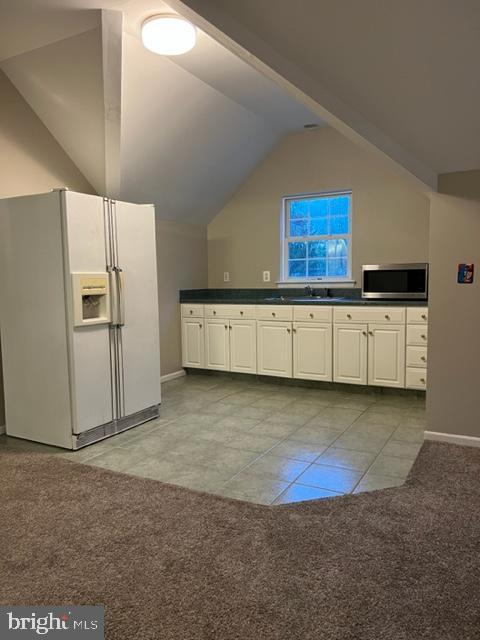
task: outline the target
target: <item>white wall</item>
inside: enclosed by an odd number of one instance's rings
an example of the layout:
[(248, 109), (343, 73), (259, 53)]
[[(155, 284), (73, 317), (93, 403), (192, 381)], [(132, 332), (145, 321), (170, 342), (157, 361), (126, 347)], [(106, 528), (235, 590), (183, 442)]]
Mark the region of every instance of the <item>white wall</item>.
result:
[[(94, 190), (84, 177), (16, 90), (5, 75), (0, 70), (0, 197), (5, 197), (45, 192), (53, 188), (64, 186), (91, 194)], [(3, 378), (0, 361), (0, 425), (4, 424)]]
[[(439, 185), (440, 193), (431, 196), (430, 249), (429, 342), (428, 388), (427, 401), (428, 430), (436, 432), (480, 437), (480, 405), (479, 401), (480, 357), (480, 170), (440, 176)], [(458, 263), (474, 263), (476, 270), (474, 284), (456, 284)]]
[[(362, 264), (393, 262), (422, 262), (428, 260), (428, 238), (429, 202), (426, 195), (415, 189), (407, 178), (393, 170), (387, 162), (353, 144), (333, 129), (326, 127), (316, 130), (290, 134), (281, 141), (264, 161), (259, 164), (243, 185), (208, 226), (209, 285), (213, 287), (250, 287), (273, 286), (262, 282), (262, 270), (270, 270), (273, 284), (279, 277), (280, 259), (280, 209), (282, 197), (288, 195), (345, 189), (352, 189), (353, 240), (352, 245), (353, 277), (360, 286)], [(230, 283), (225, 286), (223, 279), (223, 271), (230, 271)]]

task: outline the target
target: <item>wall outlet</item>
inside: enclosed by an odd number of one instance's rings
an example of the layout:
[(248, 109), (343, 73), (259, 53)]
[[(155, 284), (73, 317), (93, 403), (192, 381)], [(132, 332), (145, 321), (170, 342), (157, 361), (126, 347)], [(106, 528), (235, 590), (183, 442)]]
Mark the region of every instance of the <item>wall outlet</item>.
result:
[(228, 272), (224, 272), (223, 276), (224, 282), (229, 282), (230, 280), (230, 273)]
[(263, 271), (263, 282), (270, 282), (271, 278), (270, 273), (270, 271)]

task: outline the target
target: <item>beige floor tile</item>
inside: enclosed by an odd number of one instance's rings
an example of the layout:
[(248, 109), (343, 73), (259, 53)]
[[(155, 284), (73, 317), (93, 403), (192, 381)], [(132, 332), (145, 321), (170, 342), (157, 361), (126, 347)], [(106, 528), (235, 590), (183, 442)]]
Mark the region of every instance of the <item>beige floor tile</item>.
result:
[(289, 484), (276, 478), (268, 478), (264, 476), (257, 476), (243, 472), (222, 486), (219, 490), (222, 495), (233, 498), (261, 504), (270, 504), (284, 491), (288, 488)]
[(314, 487), (293, 483), (277, 498), (275, 500), (273, 504), (278, 505), (321, 499), (337, 497), (343, 494), (316, 487)]
[(293, 433), (289, 438), (290, 440), (294, 440), (305, 443), (328, 446), (334, 442), (338, 438), (340, 434), (338, 430), (320, 426), (311, 426), (307, 425), (302, 427)]
[(369, 471), (374, 475), (392, 476), (405, 479), (408, 474), (415, 460), (411, 458), (400, 458), (381, 454), (375, 461)]
[(230, 416), (226, 416), (220, 419), (217, 424), (218, 428), (234, 429), (240, 432), (247, 432), (253, 429), (261, 421), (258, 419), (246, 418), (241, 416), (235, 415)]
[(270, 454), (266, 454), (253, 461), (245, 470), (246, 473), (251, 474), (278, 478), (287, 482), (292, 482), (306, 470), (310, 463), (276, 456)]
[(397, 478), (367, 473), (356, 487), (353, 493), (357, 494), (358, 493), (371, 491), (384, 489), (392, 487), (401, 486), (405, 481), (401, 478)]
[(245, 433), (240, 433), (235, 436), (229, 441), (228, 446), (234, 448), (261, 453), (263, 453), (272, 448), (281, 441), (277, 438), (264, 435), (259, 435), (249, 432)]
[(135, 464), (144, 458), (143, 453), (128, 450), (120, 448), (112, 448), (111, 450), (92, 457), (85, 460), (85, 464), (92, 466), (100, 467), (114, 471), (124, 471), (129, 467)]
[(387, 443), (382, 451), (382, 455), (404, 458), (413, 459), (417, 456), (420, 449), (422, 445), (421, 443), (412, 443), (394, 440), (390, 439)]
[(275, 410), (257, 407), (250, 405), (246, 405), (248, 406), (235, 407), (231, 413), (236, 416), (260, 421), (265, 419), (272, 414)]
[(380, 437), (370, 434), (347, 431), (340, 436), (335, 442), (335, 447), (360, 451), (377, 453), (378, 454), (388, 439), (388, 436), (384, 437)]
[(281, 442), (270, 451), (271, 455), (279, 456), (307, 462), (312, 462), (317, 459), (320, 454), (326, 449), (326, 445), (310, 444), (288, 439)]
[(302, 426), (307, 423), (310, 418), (307, 414), (293, 411), (290, 410), (290, 405), (283, 410), (284, 411), (277, 412), (267, 417), (265, 421), (276, 424), (283, 424), (294, 425), (298, 427)]
[(319, 457), (316, 461), (317, 464), (322, 464), (350, 469), (362, 472), (366, 471), (375, 459), (377, 453), (350, 450), (333, 447), (330, 447), (323, 453)]
[(343, 493), (352, 491), (362, 476), (362, 473), (349, 469), (317, 464), (312, 464), (305, 472), (296, 479), (296, 483), (308, 485)]
[(341, 429), (345, 429), (349, 426), (362, 415), (362, 412), (357, 410), (340, 407), (327, 407), (307, 423), (308, 426), (319, 426), (336, 428)]
[(374, 424), (378, 425), (387, 426), (397, 427), (400, 422), (400, 416), (394, 414), (378, 412), (373, 409), (369, 409), (356, 419), (356, 424)]
[(412, 443), (422, 443), (424, 440), (424, 431), (419, 429), (408, 427), (400, 426), (393, 432), (392, 439), (398, 441), (402, 441)]
[(299, 429), (299, 426), (295, 424), (289, 424), (288, 422), (282, 423), (265, 421), (256, 425), (250, 432), (259, 435), (265, 435), (281, 439), (289, 437)]

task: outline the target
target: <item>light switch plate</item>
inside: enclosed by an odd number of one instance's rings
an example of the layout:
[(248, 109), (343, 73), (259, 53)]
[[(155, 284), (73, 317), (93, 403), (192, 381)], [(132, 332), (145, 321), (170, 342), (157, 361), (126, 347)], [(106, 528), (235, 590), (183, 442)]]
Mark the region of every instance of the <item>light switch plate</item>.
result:
[(270, 271), (263, 271), (263, 282), (270, 282), (271, 277), (270, 276)]
[(224, 272), (224, 282), (229, 282), (230, 280), (230, 273), (228, 272)]

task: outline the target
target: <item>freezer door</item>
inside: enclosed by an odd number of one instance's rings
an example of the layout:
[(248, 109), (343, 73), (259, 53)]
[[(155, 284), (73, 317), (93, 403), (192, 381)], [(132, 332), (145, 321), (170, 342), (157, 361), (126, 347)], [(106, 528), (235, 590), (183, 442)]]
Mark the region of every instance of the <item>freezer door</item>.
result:
[(106, 241), (104, 209), (105, 203), (101, 197), (67, 191), (63, 193), (63, 214), (66, 272), (67, 306), (69, 345), (69, 359), (71, 383), (73, 430), (75, 434), (112, 421), (113, 393), (111, 368), (109, 324), (94, 324), (90, 326), (75, 326), (72, 282), (71, 273), (100, 273), (106, 271)]
[(157, 279), (155, 232), (155, 216), (153, 206), (116, 202), (114, 206), (116, 233), (116, 252), (118, 272), (118, 282), (121, 330), (120, 343), (121, 358), (123, 365), (123, 386), (122, 401), (125, 416), (160, 403), (160, 357), (159, 334), (158, 290)]

